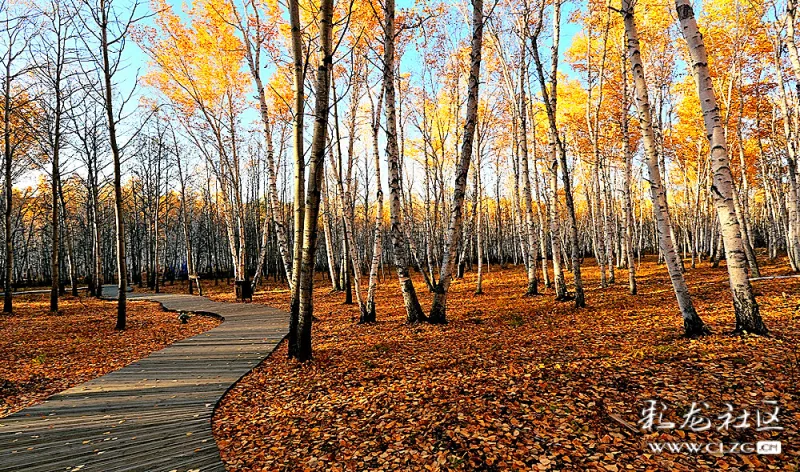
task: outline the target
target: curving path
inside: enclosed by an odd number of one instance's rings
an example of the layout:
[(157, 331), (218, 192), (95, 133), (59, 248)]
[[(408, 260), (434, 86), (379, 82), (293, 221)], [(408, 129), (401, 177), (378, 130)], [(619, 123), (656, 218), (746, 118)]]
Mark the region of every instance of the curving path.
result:
[[(177, 342), (123, 368), (52, 396), (42, 404), (27, 408), (0, 420), (0, 471), (109, 471), (125, 470), (148, 471), (225, 471), (211, 432), (211, 418), (216, 404), (228, 388), (270, 354), (288, 332), (288, 313), (264, 305), (214, 302), (199, 296), (168, 294), (128, 293), (129, 300), (144, 299), (160, 302), (167, 310), (207, 313), (224, 317), (224, 322), (211, 330)], [(116, 288), (108, 286), (103, 289), (109, 298), (116, 298)]]

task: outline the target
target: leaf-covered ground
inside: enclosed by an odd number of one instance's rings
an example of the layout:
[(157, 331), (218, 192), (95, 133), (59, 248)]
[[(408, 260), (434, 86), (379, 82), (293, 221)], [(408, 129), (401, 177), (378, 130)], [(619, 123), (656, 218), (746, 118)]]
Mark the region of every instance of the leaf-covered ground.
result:
[(40, 402), (53, 394), (120, 368), (176, 341), (202, 332), (220, 324), (217, 319), (199, 316), (191, 318), (188, 324), (181, 324), (174, 313), (164, 311), (158, 303), (129, 300), (127, 329), (121, 332), (113, 330), (116, 317), (116, 302), (68, 296), (60, 300), (58, 315), (49, 314), (49, 295), (27, 295), (14, 298), (14, 313), (10, 315), (0, 314), (0, 417)]
[[(796, 470), (800, 459), (800, 368), (798, 362), (800, 331), (800, 278), (754, 282), (771, 337), (731, 337), (734, 323), (725, 267), (688, 269), (687, 276), (698, 311), (715, 334), (695, 341), (680, 337), (682, 325), (665, 268), (648, 259), (640, 268), (640, 296), (626, 294), (626, 271), (618, 271), (617, 284), (601, 291), (593, 260), (585, 263), (588, 309), (575, 310), (571, 303), (555, 303), (549, 294), (532, 298), (523, 297), (524, 275), (520, 269), (493, 269), (485, 276), (483, 296), (474, 295), (474, 273), (452, 284), (447, 326), (407, 326), (397, 284), (389, 272), (378, 293), (378, 324), (356, 325), (357, 308), (342, 304), (343, 294), (331, 294), (321, 277), (315, 296), (314, 361), (303, 365), (287, 361), (285, 342), (271, 357), (234, 387), (222, 401), (214, 418), (214, 431), (229, 470), (688, 470)], [(661, 400), (672, 408), (665, 418), (680, 423), (693, 402), (708, 402), (704, 414), (720, 424), (716, 416), (726, 411), (725, 403), (755, 413), (765, 399), (779, 401), (782, 431), (755, 433), (755, 424), (745, 431), (695, 433), (678, 429), (648, 434), (637, 428), (646, 400)], [(646, 443), (653, 441), (744, 442), (773, 438), (783, 441), (783, 455), (651, 454)], [(256, 301), (288, 309), (288, 293), (278, 284), (255, 297)], [(207, 284), (213, 298), (233, 300), (228, 288)], [(765, 275), (785, 274), (785, 263), (764, 266)], [(420, 281), (416, 281), (424, 306), (431, 298)]]

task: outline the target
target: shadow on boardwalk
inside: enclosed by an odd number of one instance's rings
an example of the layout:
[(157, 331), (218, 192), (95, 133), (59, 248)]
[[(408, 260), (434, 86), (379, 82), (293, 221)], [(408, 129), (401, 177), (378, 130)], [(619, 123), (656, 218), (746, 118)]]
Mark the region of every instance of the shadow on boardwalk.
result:
[[(212, 435), (211, 420), (214, 408), (227, 389), (273, 351), (288, 331), (288, 313), (263, 305), (213, 302), (203, 297), (171, 294), (129, 293), (127, 298), (157, 301), (169, 310), (199, 312), (221, 316), (226, 321), (211, 330), (177, 342), (123, 368), (52, 396), (45, 402), (0, 419), (0, 471), (103, 471), (126, 470), (157, 471), (225, 471)], [(116, 298), (116, 287), (106, 286), (103, 291), (108, 298)]]

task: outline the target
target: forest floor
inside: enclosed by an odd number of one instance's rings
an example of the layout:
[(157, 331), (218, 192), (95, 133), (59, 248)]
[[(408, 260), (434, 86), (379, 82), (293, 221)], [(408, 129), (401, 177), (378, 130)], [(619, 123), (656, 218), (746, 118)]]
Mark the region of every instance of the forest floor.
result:
[(0, 418), (37, 403), (58, 392), (118, 369), (174, 342), (200, 333), (218, 325), (220, 321), (214, 318), (202, 316), (192, 317), (188, 324), (180, 324), (175, 313), (164, 311), (158, 302), (128, 301), (127, 329), (121, 332), (114, 330), (117, 302), (84, 297), (65, 296), (59, 300), (59, 315), (49, 314), (49, 295), (23, 295), (14, 298), (14, 313), (10, 315), (0, 314)]
[[(697, 309), (714, 334), (694, 341), (681, 337), (682, 323), (665, 268), (649, 258), (639, 267), (639, 296), (627, 295), (627, 271), (617, 270), (617, 284), (601, 290), (594, 260), (584, 263), (587, 308), (576, 310), (571, 303), (554, 303), (550, 294), (529, 298), (522, 296), (526, 283), (521, 268), (500, 269), (494, 265), (484, 278), (484, 295), (474, 296), (475, 273), (452, 284), (447, 326), (407, 325), (396, 279), (389, 272), (377, 291), (378, 323), (357, 326), (357, 306), (342, 304), (344, 294), (332, 292), (320, 273), (315, 295), (314, 360), (303, 365), (286, 360), (286, 343), (224, 396), (214, 416), (214, 432), (229, 470), (626, 470), (797, 470), (800, 459), (800, 278), (754, 281), (770, 337), (730, 336), (735, 326), (725, 267), (714, 269), (706, 261), (686, 274)], [(771, 455), (703, 453), (652, 453), (647, 443), (660, 441), (747, 442), (772, 438), (782, 441), (783, 454)], [(668, 405), (664, 419), (677, 423), (674, 429), (646, 433), (638, 423), (649, 399)], [(714, 423), (710, 430), (698, 433), (679, 428), (694, 401)], [(254, 300), (288, 310), (288, 290), (272, 281)], [(770, 401), (778, 401), (780, 432), (756, 432), (755, 412), (773, 413)], [(745, 409), (751, 413), (749, 428), (717, 430), (730, 402), (737, 416)], [(207, 282), (205, 289), (215, 299), (233, 301), (232, 288)], [(785, 261), (763, 264), (764, 275), (788, 274)], [(414, 280), (424, 306), (431, 300), (420, 279)]]

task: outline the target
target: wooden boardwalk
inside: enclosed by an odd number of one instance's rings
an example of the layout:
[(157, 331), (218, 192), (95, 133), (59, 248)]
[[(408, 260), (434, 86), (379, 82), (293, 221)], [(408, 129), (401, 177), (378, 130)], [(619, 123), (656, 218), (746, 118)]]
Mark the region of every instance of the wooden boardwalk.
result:
[[(211, 431), (211, 420), (214, 408), (227, 389), (273, 351), (288, 331), (288, 313), (264, 305), (213, 302), (203, 297), (187, 295), (128, 293), (129, 300), (144, 299), (160, 302), (168, 310), (214, 314), (224, 317), (224, 322), (211, 330), (175, 343), (123, 368), (50, 397), (47, 401), (0, 419), (0, 471), (109, 471), (124, 470), (147, 471), (225, 471)], [(104, 287), (105, 295), (116, 298), (116, 288)]]

